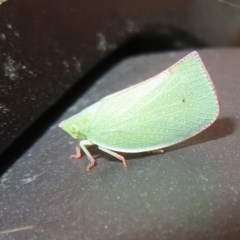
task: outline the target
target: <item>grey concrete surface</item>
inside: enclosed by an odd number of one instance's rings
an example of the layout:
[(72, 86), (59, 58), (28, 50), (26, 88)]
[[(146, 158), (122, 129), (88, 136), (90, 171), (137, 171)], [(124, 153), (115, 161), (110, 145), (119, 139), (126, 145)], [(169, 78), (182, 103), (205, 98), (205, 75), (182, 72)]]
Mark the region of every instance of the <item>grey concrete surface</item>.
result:
[(86, 172), (85, 168), (88, 162), (85, 156), (78, 160), (69, 160), (68, 157), (74, 150), (73, 140), (56, 126), (60, 121), (78, 112), (90, 104), (111, 93), (141, 81), (163, 70), (187, 54), (190, 51), (143, 55), (132, 57), (121, 62), (99, 79), (74, 105), (70, 107), (56, 123), (23, 155), (14, 164), (2, 177), (0, 181), (0, 239), (59, 239), (75, 240), (80, 239), (125, 239), (130, 240), (135, 239), (198, 240), (203, 239), (207, 240), (240, 239), (240, 152), (239, 147), (240, 131), (239, 127), (240, 115), (240, 49), (213, 49), (199, 51), (216, 86), (220, 100), (221, 112), (219, 118), (210, 128), (198, 135), (178, 145), (168, 148), (164, 154), (125, 154), (129, 167), (125, 170), (120, 163), (93, 148), (94, 154), (97, 158), (97, 164), (90, 172)]

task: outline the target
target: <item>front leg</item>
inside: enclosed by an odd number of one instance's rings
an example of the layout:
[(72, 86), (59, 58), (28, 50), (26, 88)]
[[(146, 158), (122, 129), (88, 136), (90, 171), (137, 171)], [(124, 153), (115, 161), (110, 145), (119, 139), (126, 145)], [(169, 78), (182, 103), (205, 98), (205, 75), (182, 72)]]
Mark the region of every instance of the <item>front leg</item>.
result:
[(94, 144), (88, 140), (83, 140), (81, 141), (80, 142), (80, 146), (83, 151), (86, 155), (88, 159), (90, 162), (87, 166), (86, 170), (89, 171), (90, 171), (91, 168), (93, 168), (96, 162), (95, 160), (88, 150), (87, 150), (86, 146), (91, 146)]
[(69, 156), (69, 159), (77, 159), (81, 157), (81, 150), (79, 145), (78, 144), (77, 142), (76, 145), (76, 154), (73, 154)]

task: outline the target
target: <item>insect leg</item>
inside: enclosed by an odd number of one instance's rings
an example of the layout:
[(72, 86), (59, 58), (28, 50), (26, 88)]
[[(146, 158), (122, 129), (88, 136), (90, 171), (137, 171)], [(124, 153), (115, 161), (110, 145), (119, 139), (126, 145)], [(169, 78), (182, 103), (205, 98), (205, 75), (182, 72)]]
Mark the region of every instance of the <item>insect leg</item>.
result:
[(126, 161), (124, 157), (108, 149), (102, 147), (98, 147), (99, 149), (113, 156), (119, 160), (122, 161), (124, 167), (127, 167), (127, 165)]
[(81, 151), (78, 141), (76, 141), (76, 154), (74, 154), (70, 155), (69, 159), (77, 159), (81, 157)]
[(159, 153), (163, 154), (164, 153), (164, 149), (155, 149), (157, 150), (152, 150), (152, 152), (158, 154)]
[(90, 141), (86, 140), (82, 140), (81, 142), (80, 140), (80, 146), (82, 150), (83, 150), (90, 162), (87, 166), (86, 170), (89, 171), (90, 171), (90, 169), (94, 166), (96, 161), (95, 160), (88, 150), (87, 150), (86, 146), (90, 146), (93, 145)]

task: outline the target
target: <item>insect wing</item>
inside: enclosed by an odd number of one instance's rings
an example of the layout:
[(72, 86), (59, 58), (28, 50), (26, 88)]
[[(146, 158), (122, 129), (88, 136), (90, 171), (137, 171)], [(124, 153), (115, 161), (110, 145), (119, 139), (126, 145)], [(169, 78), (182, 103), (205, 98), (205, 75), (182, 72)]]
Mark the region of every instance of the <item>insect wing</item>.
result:
[[(219, 107), (217, 98), (213, 84), (197, 52), (192, 52), (167, 70), (156, 76), (131, 87), (108, 96), (99, 101), (96, 105), (92, 105), (93, 113), (89, 123), (90, 128), (86, 136), (90, 141), (100, 146), (110, 149), (122, 152), (142, 152), (166, 147), (182, 141), (190, 137), (195, 135), (209, 126), (214, 122), (218, 115), (219, 111)], [(91, 112), (91, 107), (86, 111)]]

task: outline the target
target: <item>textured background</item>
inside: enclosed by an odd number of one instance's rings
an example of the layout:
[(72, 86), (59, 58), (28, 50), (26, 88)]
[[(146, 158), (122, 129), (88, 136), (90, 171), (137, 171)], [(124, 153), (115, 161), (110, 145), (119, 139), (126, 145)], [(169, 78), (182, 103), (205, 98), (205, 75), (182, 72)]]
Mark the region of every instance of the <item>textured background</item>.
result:
[(94, 149), (98, 164), (89, 172), (84, 171), (88, 161), (84, 155), (80, 160), (72, 161), (67, 158), (74, 150), (73, 140), (57, 127), (57, 123), (79, 111), (104, 96), (138, 82), (159, 72), (186, 55), (189, 51), (171, 51), (167, 53), (146, 54), (128, 58), (116, 65), (98, 79), (95, 84), (74, 102), (59, 119), (50, 126), (38, 141), (29, 148), (2, 177), (0, 183), (0, 239), (135, 239), (152, 239), (207, 240), (240, 239), (240, 188), (239, 111), (240, 101), (239, 97), (240, 87), (239, 77), (240, 73), (239, 63), (240, 49), (213, 49), (199, 51), (216, 86), (221, 106), (221, 112), (217, 121), (208, 129), (195, 137), (175, 146), (168, 148), (164, 154), (125, 154), (130, 168), (124, 169), (121, 163)]
[[(240, 71), (239, 67), (240, 21), (239, 1), (228, 1), (238, 6), (234, 6), (215, 0), (154, 0), (141, 3), (135, 0), (112, 1), (102, 0), (90, 1), (66, 0), (51, 1), (43, 0), (0, 0), (0, 174), (3, 174), (0, 180), (0, 239), (155, 239), (206, 240), (240, 239), (239, 174), (240, 170), (239, 129), (239, 113)], [(130, 168), (123, 169), (121, 163), (100, 152), (93, 148), (98, 164), (89, 174), (85, 170), (87, 157), (72, 162), (67, 158), (74, 150), (73, 140), (57, 127), (57, 123), (77, 112), (108, 94), (143, 80), (166, 68), (185, 55), (192, 49), (205, 48), (200, 53), (212, 77), (218, 91), (221, 107), (220, 117), (213, 126), (192, 139), (167, 149), (165, 154), (125, 154)]]

